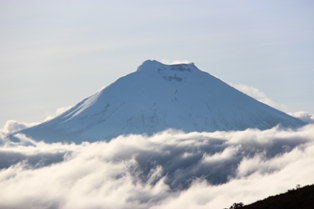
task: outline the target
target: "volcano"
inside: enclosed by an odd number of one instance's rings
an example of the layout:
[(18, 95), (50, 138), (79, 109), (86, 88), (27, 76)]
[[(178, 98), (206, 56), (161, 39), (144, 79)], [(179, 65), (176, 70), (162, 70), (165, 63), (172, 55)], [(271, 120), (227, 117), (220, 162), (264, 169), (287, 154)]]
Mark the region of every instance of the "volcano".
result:
[(19, 132), (37, 140), (42, 140), (49, 143), (56, 142), (71, 142), (80, 143), (84, 141), (92, 142), (102, 140), (108, 141), (120, 135), (137, 134), (151, 135), (155, 133), (169, 129), (179, 130), (185, 132), (206, 132), (240, 130), (254, 128), (262, 130), (269, 129), (279, 124), (287, 128), (297, 128), (306, 124), (301, 121), (256, 100), (237, 90), (215, 77), (198, 69), (193, 63), (187, 64), (166, 65), (156, 61), (147, 60), (134, 72), (120, 78), (116, 81), (93, 95), (83, 100), (64, 113), (46, 122)]

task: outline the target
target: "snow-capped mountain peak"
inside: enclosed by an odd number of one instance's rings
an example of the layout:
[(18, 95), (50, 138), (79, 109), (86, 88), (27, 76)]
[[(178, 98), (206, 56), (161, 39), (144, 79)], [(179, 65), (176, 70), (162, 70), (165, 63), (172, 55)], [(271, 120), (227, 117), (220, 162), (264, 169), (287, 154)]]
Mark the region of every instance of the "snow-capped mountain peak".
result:
[(280, 124), (285, 127), (298, 127), (304, 125), (305, 123), (282, 112), (263, 104), (235, 89), (211, 75), (198, 69), (193, 63), (185, 64), (166, 65), (154, 60), (147, 60), (134, 72), (119, 79), (105, 88), (80, 102), (71, 109), (51, 120), (20, 132), (39, 140), (44, 140), (48, 142), (65, 141), (73, 141), (77, 143), (84, 141), (108, 140), (123, 134), (146, 134), (150, 135), (170, 128), (190, 132), (196, 131), (200, 132), (205, 131), (211, 132), (215, 131), (242, 130), (249, 128), (267, 129)]

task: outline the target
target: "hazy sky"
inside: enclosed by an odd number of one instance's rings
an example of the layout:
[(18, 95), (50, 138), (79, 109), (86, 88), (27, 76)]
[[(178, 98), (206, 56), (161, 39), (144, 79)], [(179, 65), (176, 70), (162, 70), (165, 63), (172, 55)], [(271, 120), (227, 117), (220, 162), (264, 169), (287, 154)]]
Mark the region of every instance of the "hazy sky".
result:
[(73, 105), (124, 75), (135, 71), (142, 62), (148, 59), (171, 62), (177, 60), (193, 61), (197, 67), (229, 83), (250, 86), (264, 92), (267, 97), (279, 104), (284, 106), (283, 110), (287, 112), (306, 111), (314, 114), (314, 2), (310, 0), (288, 1), (159, 1), (19, 1), (1, 0), (0, 5), (0, 128), (10, 119), (27, 122), (39, 122), (54, 114), (57, 108)]

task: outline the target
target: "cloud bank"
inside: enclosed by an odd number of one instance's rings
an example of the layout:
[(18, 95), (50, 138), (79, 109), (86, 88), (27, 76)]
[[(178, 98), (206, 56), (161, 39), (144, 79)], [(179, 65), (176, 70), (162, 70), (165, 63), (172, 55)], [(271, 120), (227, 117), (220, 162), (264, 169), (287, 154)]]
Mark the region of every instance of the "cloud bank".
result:
[(298, 184), (305, 185), (314, 183), (314, 124), (295, 130), (284, 130), (279, 127), (263, 131), (252, 129), (242, 131), (205, 133), (185, 133), (168, 130), (150, 137), (139, 135), (121, 136), (109, 142), (84, 143), (80, 145), (59, 143), (49, 144), (34, 141), (22, 135), (17, 136), (24, 143), (14, 143), (2, 138), (3, 144), (0, 148), (0, 208), (62, 208), (66, 209), (75, 208), (81, 209), (90, 208), (202, 208), (227, 208), (235, 202), (241, 202), (248, 204), (259, 199), (285, 191), (294, 187)]

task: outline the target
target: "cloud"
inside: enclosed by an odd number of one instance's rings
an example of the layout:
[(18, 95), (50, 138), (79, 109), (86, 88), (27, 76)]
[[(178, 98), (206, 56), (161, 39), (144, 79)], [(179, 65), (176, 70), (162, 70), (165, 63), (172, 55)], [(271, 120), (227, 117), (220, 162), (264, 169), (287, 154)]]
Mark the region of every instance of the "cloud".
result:
[(236, 84), (228, 83), (229, 85), (246, 94), (249, 96), (250, 96), (261, 102), (277, 109), (284, 110), (288, 109), (287, 108), (285, 105), (281, 104), (279, 104), (275, 102), (266, 96), (265, 93), (264, 93), (258, 89), (253, 87), (241, 84)]
[(308, 125), (295, 131), (278, 127), (263, 131), (252, 129), (242, 131), (203, 133), (184, 133), (170, 130), (156, 134), (150, 137), (138, 135), (120, 136), (109, 142), (83, 143), (79, 145), (58, 143), (48, 144), (41, 142), (36, 142), (22, 135), (17, 136), (24, 142), (28, 141), (31, 146), (25, 146), (19, 143), (7, 142), (0, 147), (0, 185), (1, 189), (0, 198), (0, 208), (76, 208), (80, 209), (91, 208), (221, 208), (229, 207), (233, 202), (242, 202), (246, 204), (265, 197), (286, 191), (294, 187), (298, 184), (304, 185), (313, 183), (314, 139), (314, 125)]
[[(0, 129), (0, 139), (3, 138), (3, 135), (8, 135), (19, 131), (36, 125), (40, 123), (33, 122), (35, 123), (29, 123), (21, 122), (14, 120), (8, 120), (5, 124), (3, 128), (4, 129)], [(55, 113), (52, 115), (47, 116), (45, 120), (43, 121), (47, 121), (63, 113), (71, 108), (73, 106), (68, 106), (64, 107), (61, 107), (56, 109)], [(2, 134), (2, 138), (1, 136)]]
[(45, 120), (43, 121), (47, 121), (52, 119), (59, 115), (60, 115), (71, 108), (73, 107), (71, 106), (64, 106), (66, 107), (61, 107), (56, 109), (55, 114), (47, 116)]
[(311, 123), (313, 124), (314, 122), (314, 114), (312, 114), (302, 111), (298, 111), (300, 112), (292, 113), (288, 113), (292, 116), (295, 117), (304, 121), (304, 122)]
[(19, 122), (15, 120), (8, 120), (4, 126), (2, 130), (1, 128), (0, 131), (1, 132), (4, 134), (8, 134), (16, 132), (24, 129), (38, 124), (39, 123), (29, 123)]
[(162, 58), (161, 63), (170, 65), (173, 64), (189, 64), (193, 62), (186, 60), (173, 60), (173, 61), (165, 59), (163, 59)]

